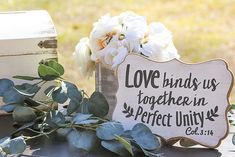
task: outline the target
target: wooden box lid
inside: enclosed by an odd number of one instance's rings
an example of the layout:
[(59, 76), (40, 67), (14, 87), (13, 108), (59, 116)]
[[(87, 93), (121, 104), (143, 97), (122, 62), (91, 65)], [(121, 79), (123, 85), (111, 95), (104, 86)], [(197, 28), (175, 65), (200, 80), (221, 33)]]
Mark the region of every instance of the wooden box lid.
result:
[(32, 11), (0, 12), (0, 19), (1, 23), (0, 28), (0, 56), (7, 55), (15, 55), (35, 52), (42, 51), (54, 50), (57, 46), (56, 41), (57, 33), (55, 27), (51, 18), (47, 11), (43, 10), (36, 10)]

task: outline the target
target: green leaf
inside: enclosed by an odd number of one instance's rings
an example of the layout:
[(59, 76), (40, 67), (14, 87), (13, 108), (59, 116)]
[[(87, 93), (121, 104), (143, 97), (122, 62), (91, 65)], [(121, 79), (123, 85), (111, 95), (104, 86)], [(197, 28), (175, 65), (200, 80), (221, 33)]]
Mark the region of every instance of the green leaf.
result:
[(55, 79), (63, 75), (64, 73), (64, 69), (62, 65), (61, 65), (57, 62), (53, 60), (48, 60), (50, 61), (43, 61), (39, 64), (38, 71), (39, 76), (43, 79), (47, 81), (50, 81)]
[(164, 153), (156, 153), (148, 151), (142, 148), (141, 149), (145, 155), (145, 156), (156, 157), (164, 157)]
[(230, 110), (235, 110), (235, 104), (231, 104), (230, 106)]
[(87, 98), (83, 98), (83, 100), (80, 104), (78, 110), (78, 112), (85, 114), (90, 114), (88, 107), (90, 105), (91, 105), (88, 99)]
[(54, 60), (51, 60), (47, 62), (47, 65), (52, 68), (60, 74), (61, 77), (64, 73), (64, 69), (63, 66)]
[(18, 133), (21, 131), (31, 127), (35, 125), (35, 124), (34, 120), (33, 122), (26, 123), (21, 126), (14, 131), (11, 135), (13, 137)]
[(99, 120), (91, 119), (87, 119), (89, 120), (85, 120), (77, 123), (75, 124), (81, 124), (85, 125), (90, 124), (95, 124), (99, 122)]
[(66, 136), (73, 130), (70, 128), (59, 128), (56, 132), (61, 136)]
[(79, 103), (80, 102), (82, 101), (82, 95), (81, 93), (76, 86), (76, 85), (73, 84), (69, 82), (63, 81), (61, 84), (61, 86), (65, 88), (67, 92), (67, 96), (72, 100)]
[(191, 140), (187, 139), (181, 139), (180, 141), (180, 145), (184, 147), (190, 147), (196, 145), (197, 145), (197, 143)]
[(121, 156), (125, 157), (129, 156), (129, 153), (121, 143), (117, 141), (111, 140), (113, 141), (103, 141), (102, 140), (101, 145), (108, 150), (117, 154)]
[(127, 130), (123, 132), (125, 133), (121, 134), (123, 135), (121, 136), (129, 139), (132, 139), (131, 132), (131, 130)]
[(139, 123), (135, 125), (132, 129), (132, 130), (131, 134), (133, 138), (139, 146), (143, 148), (148, 150), (152, 150), (156, 149), (160, 147), (160, 143), (158, 139), (157, 139), (155, 135), (153, 135), (151, 131), (148, 127), (141, 123)]
[(52, 98), (55, 102), (60, 103), (62, 104), (66, 102), (68, 98), (66, 94), (62, 89), (62, 87), (59, 87), (53, 91), (52, 94)]
[(10, 140), (10, 138), (9, 137), (5, 137), (1, 139), (0, 140), (0, 147), (2, 147), (2, 144), (5, 143), (7, 143), (5, 142)]
[(36, 115), (33, 110), (30, 107), (18, 106), (14, 109), (13, 114), (13, 118), (15, 122), (22, 123), (26, 123), (34, 121), (36, 119)]
[(19, 136), (21, 137), (17, 137), (13, 139), (9, 139), (9, 138), (4, 141), (4, 142), (0, 144), (0, 147), (2, 147), (2, 150), (7, 154), (20, 154), (24, 152), (26, 148), (26, 143), (23, 137)]
[(17, 76), (13, 76), (13, 78), (18, 79), (31, 81), (35, 80), (39, 80), (41, 78), (36, 77), (26, 76), (15, 75)]
[(42, 64), (40, 64), (38, 68), (38, 74), (43, 80), (50, 81), (55, 79), (59, 77), (60, 77), (60, 73), (58, 72), (54, 69), (46, 65)]
[(16, 103), (22, 103), (24, 100), (25, 99), (24, 96), (19, 93), (16, 89), (12, 88), (11, 89), (4, 93), (3, 96), (3, 102), (7, 103), (5, 104)]
[(91, 96), (89, 100), (90, 101), (90, 105), (88, 107), (90, 113), (98, 117), (103, 117), (107, 115), (109, 110), (109, 106), (107, 101), (103, 94), (99, 92), (94, 92)]
[(133, 156), (134, 156), (134, 154), (132, 148), (131, 143), (127, 140), (126, 139), (116, 135), (116, 140), (120, 142), (129, 153)]
[(107, 122), (102, 124), (96, 129), (96, 133), (97, 137), (98, 137), (103, 140), (112, 140), (116, 138), (116, 135), (120, 135), (124, 133), (124, 129), (121, 123), (115, 122)]
[(71, 99), (67, 108), (67, 114), (70, 115), (76, 111), (77, 111), (79, 107), (79, 103), (76, 102), (72, 100)]
[(68, 138), (68, 142), (73, 146), (77, 148), (82, 149), (87, 151), (91, 151), (91, 150), (95, 149), (95, 146), (96, 148), (98, 144), (98, 140), (96, 136), (94, 131), (75, 131), (75, 130), (70, 133), (69, 134), (67, 138)]
[(30, 97), (35, 95), (35, 94), (42, 88), (36, 85), (32, 85), (28, 83), (24, 83), (21, 85), (16, 85), (15, 88), (19, 93), (25, 96), (29, 96)]
[(91, 114), (87, 114), (77, 113), (74, 117), (72, 121), (73, 123), (78, 124), (83, 121), (89, 119), (92, 115)]
[(51, 111), (47, 113), (46, 119), (45, 121), (50, 127), (55, 128), (59, 127), (60, 125), (65, 123), (65, 119), (64, 115), (60, 112), (56, 110), (51, 110)]
[(77, 113), (73, 118), (72, 122), (75, 124), (93, 124), (99, 122), (99, 120), (92, 119), (88, 119), (92, 117), (92, 115), (91, 114), (87, 114)]
[(0, 106), (0, 110), (2, 110), (8, 113), (13, 111), (15, 109), (16, 105), (15, 104), (13, 105), (10, 104), (6, 105)]
[(233, 134), (232, 141), (233, 145), (235, 145), (235, 134)]
[(5, 92), (6, 92), (11, 89), (14, 85), (13, 81), (12, 81), (8, 79), (0, 79), (0, 96), (3, 96)]

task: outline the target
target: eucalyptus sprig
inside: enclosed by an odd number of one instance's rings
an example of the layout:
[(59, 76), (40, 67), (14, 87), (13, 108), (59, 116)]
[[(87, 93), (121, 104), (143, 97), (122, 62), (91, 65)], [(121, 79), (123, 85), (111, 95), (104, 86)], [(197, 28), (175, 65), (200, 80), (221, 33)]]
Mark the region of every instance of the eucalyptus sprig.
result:
[[(23, 76), (17, 75), (12, 78), (24, 80), (28, 82), (16, 86), (13, 81), (9, 79), (0, 79), (0, 95), (5, 104), (0, 107), (0, 109), (12, 114), (15, 123), (19, 124), (20, 126), (16, 131), (12, 133), (11, 137), (7, 137), (0, 140), (0, 157), (4, 157), (10, 154), (22, 154), (26, 148), (27, 141), (43, 136), (48, 136), (51, 134), (56, 133), (67, 137), (69, 144), (81, 150), (92, 151), (100, 145), (107, 150), (122, 156), (134, 156), (138, 152), (142, 152), (147, 156), (161, 156), (162, 154), (153, 153), (152, 151), (160, 147), (160, 143), (159, 138), (152, 134), (151, 130), (145, 125), (140, 123), (135, 125), (132, 130), (124, 130), (124, 129), (121, 123), (109, 120), (105, 118), (109, 110), (109, 106), (107, 101), (102, 93), (95, 91), (90, 97), (84, 91), (77, 88), (74, 84), (63, 79), (64, 69), (56, 60), (42, 60), (38, 66), (38, 76), (34, 77), (30, 76)], [(41, 100), (37, 98), (37, 93), (44, 93), (45, 97)], [(25, 130), (31, 131), (35, 136), (29, 136), (24, 134)], [(57, 104), (65, 104), (65, 107), (59, 110)], [(47, 88), (43, 90), (45, 85)]]

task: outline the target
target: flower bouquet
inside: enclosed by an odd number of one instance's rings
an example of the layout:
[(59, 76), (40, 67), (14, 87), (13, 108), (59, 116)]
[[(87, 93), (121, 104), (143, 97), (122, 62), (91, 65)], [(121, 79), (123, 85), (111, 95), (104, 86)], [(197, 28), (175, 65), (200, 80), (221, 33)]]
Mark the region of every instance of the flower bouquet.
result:
[(78, 62), (81, 74), (85, 77), (89, 77), (95, 69), (95, 63), (100, 63), (106, 67), (113, 70), (122, 62), (129, 53), (136, 53), (148, 57), (153, 60), (158, 61), (165, 61), (180, 57), (173, 43), (172, 38), (172, 34), (162, 23), (154, 22), (147, 24), (146, 18), (138, 15), (132, 12), (125, 12), (117, 16), (112, 16), (112, 17), (108, 14), (102, 17), (95, 23), (89, 37), (82, 38), (75, 48), (74, 56), (75, 56)]
[(103, 93), (110, 105), (110, 110), (108, 116), (110, 119), (116, 104), (116, 97), (115, 97), (118, 87), (118, 83), (117, 78), (115, 75), (115, 71), (118, 65), (123, 62), (125, 58), (129, 53), (133, 53), (142, 55), (156, 61), (167, 61), (175, 58), (179, 59), (179, 55), (173, 43), (173, 39), (172, 34), (162, 23), (157, 22), (153, 22), (148, 25), (146, 18), (143, 16), (138, 15), (132, 12), (124, 12), (117, 16), (111, 16), (108, 14), (100, 18), (94, 25), (89, 37), (82, 38), (77, 45), (75, 49), (74, 55), (77, 61), (79, 70), (81, 76), (86, 77), (90, 77), (93, 73), (96, 66), (96, 90), (97, 90)]

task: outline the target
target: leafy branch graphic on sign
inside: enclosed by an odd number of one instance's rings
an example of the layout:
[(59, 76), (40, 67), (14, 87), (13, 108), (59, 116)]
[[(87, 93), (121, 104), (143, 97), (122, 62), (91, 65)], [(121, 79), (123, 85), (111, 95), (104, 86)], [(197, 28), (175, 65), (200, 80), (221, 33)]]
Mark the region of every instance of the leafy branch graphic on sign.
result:
[(133, 115), (134, 109), (133, 108), (129, 106), (128, 106), (125, 102), (123, 106), (124, 110), (122, 111), (125, 115), (126, 113), (125, 117), (128, 118), (135, 115)]
[(207, 115), (206, 119), (211, 120), (209, 121), (214, 121), (214, 118), (212, 117), (216, 117), (220, 116), (217, 114), (218, 110), (218, 106), (217, 106), (213, 109), (215, 110), (211, 109), (210, 111), (207, 111)]

